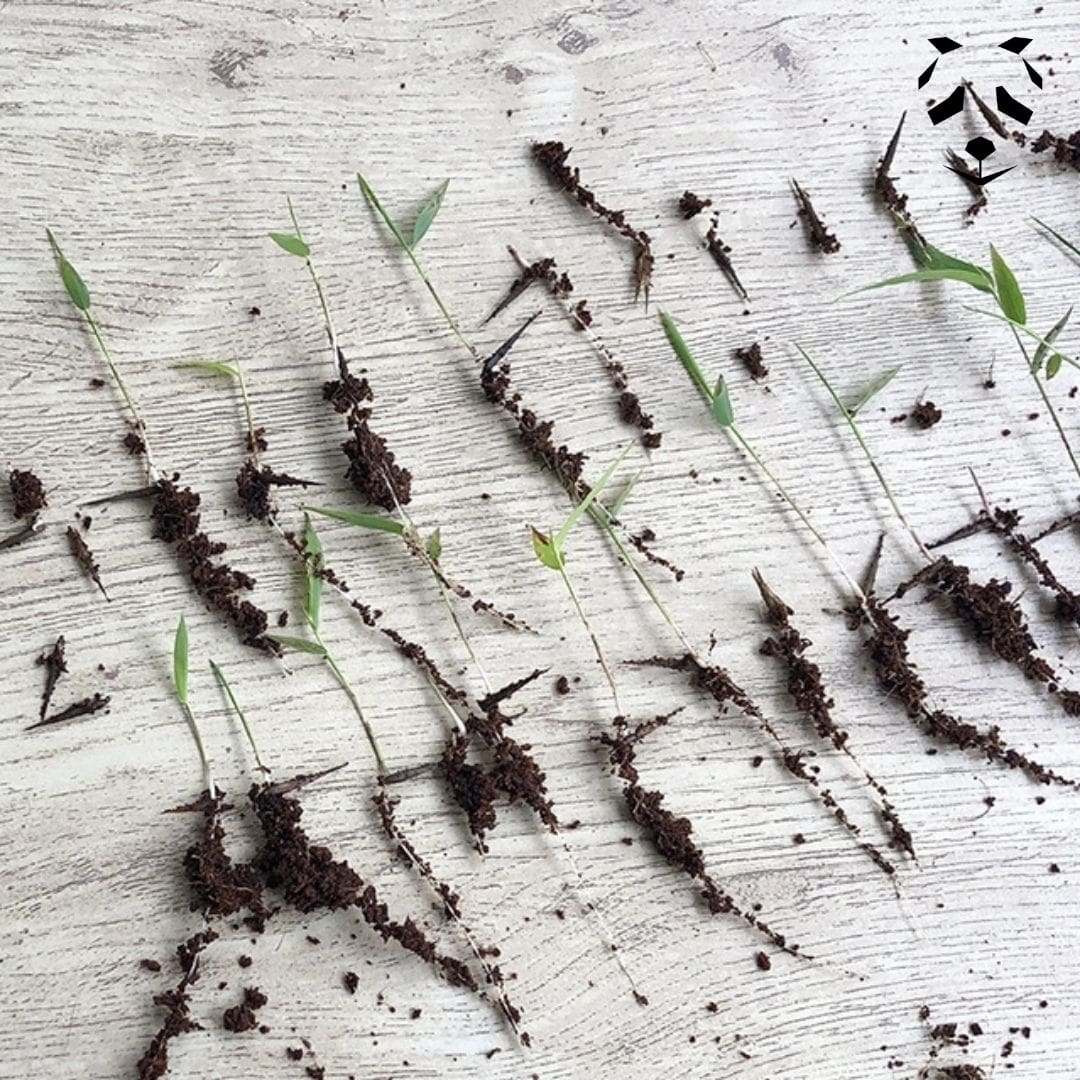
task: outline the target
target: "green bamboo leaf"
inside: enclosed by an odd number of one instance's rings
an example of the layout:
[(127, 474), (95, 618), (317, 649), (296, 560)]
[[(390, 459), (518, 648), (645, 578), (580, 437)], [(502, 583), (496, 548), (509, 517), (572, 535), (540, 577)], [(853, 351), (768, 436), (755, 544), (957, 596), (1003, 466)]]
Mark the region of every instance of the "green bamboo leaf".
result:
[(324, 580), (320, 573), (323, 565), (323, 548), (309, 515), (305, 513), (305, 524), (303, 536), (304, 549), (307, 556), (305, 560), (305, 569), (307, 581), (307, 593), (305, 605), (305, 616), (310, 627), (318, 634), (321, 614), (321, 600)]
[(1069, 321), (1073, 309), (1071, 305), (1064, 315), (1054, 326), (1038, 345), (1032, 361), (1032, 369), (1037, 372), (1041, 368), (1042, 364), (1048, 353), (1052, 353), (1047, 364), (1046, 375), (1047, 379), (1053, 378), (1059, 371), (1064, 358), (1060, 354), (1052, 349), (1053, 343)]
[(310, 248), (307, 243), (297, 236), (286, 233), (272, 232), (268, 235), (277, 245), (289, 254), (306, 259), (310, 257)]
[(429, 537), (425, 545), (425, 549), (429, 558), (434, 562), (438, 562), (442, 552), (441, 530), (437, 527)]
[(562, 570), (564, 563), (563, 557), (553, 543), (550, 537), (540, 532), (534, 527), (530, 527), (534, 551), (541, 563), (549, 568), (556, 570)]
[(411, 250), (395, 221), (384, 208), (373, 190), (362, 175), (358, 173), (357, 177), (360, 188), (365, 197), (377, 211), (391, 231), (399, 245), (404, 249)]
[(948, 267), (925, 269), (901, 275), (868, 285), (856, 290), (855, 293), (896, 285), (914, 282), (924, 282), (944, 280), (952, 280), (967, 284), (981, 291), (989, 293), (993, 291), (989, 281), (981, 270), (972, 271)]
[(989, 272), (976, 265), (946, 254), (932, 245), (926, 244), (924, 249), (926, 253), (926, 267), (930, 269), (951, 269), (963, 271), (981, 276), (989, 287), (993, 285), (993, 279)]
[(89, 310), (91, 303), (89, 292), (81, 277), (64, 255), (50, 230), (46, 229), (47, 237), (56, 258), (58, 267), (62, 282), (73, 304), (78, 310), (85, 312)]
[(849, 416), (854, 417), (867, 403), (890, 383), (901, 370), (901, 365), (888, 370), (869, 384), (850, 407), (846, 410)]
[(1011, 320), (1021, 325), (1026, 324), (1026, 307), (1024, 298), (1015, 276), (995, 247), (991, 244), (990, 249), (998, 302), (1004, 314)]
[(712, 402), (711, 411), (714, 418), (722, 428), (732, 427), (734, 423), (734, 413), (728, 389), (722, 374), (717, 380), (715, 387), (712, 393)]
[(327, 655), (324, 647), (318, 643), (302, 638), (271, 633), (266, 635), (272, 640), (289, 649), (322, 657)]
[(446, 179), (436, 190), (420, 211), (414, 224), (410, 246), (414, 248), (418, 245), (432, 224), (441, 206), (450, 181)]
[(401, 522), (385, 517), (342, 510), (309, 506), (303, 506), (305, 511), (345, 522), (358, 527), (402, 535), (406, 528)]
[(660, 319), (666, 335), (673, 350), (696, 386), (707, 401), (712, 402), (713, 394), (708, 381), (694, 358), (673, 319), (664, 312), (660, 312)]
[(180, 702), (185, 705), (188, 703), (189, 645), (187, 628), (185, 617), (181, 616), (175, 633), (173, 655), (173, 678), (177, 696)]
[(234, 379), (240, 379), (240, 371), (231, 365), (221, 362), (201, 360), (178, 362), (175, 366), (182, 369), (195, 369), (225, 376)]
[(629, 443), (606, 470), (595, 485), (591, 486), (587, 496), (576, 504), (558, 532), (552, 540), (553, 545), (557, 552), (561, 553), (568, 535), (581, 517), (590, 507), (610, 481), (615, 470), (623, 462), (633, 445)]

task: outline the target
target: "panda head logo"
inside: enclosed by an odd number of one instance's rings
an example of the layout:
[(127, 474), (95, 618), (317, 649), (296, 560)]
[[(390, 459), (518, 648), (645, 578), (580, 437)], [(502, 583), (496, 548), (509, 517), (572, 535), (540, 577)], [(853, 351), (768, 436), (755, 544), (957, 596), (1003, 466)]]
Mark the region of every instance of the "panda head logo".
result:
[[(983, 164), (997, 149), (992, 140), (984, 136), (979, 136), (967, 142), (966, 151), (978, 164), (978, 173), (962, 174), (970, 181), (982, 187), (1010, 171), (1011, 167), (987, 174), (983, 170)], [(961, 81), (946, 98), (927, 109), (927, 114), (933, 125), (937, 126), (962, 112), (965, 104), (966, 94), (970, 87), (968, 83)], [(1004, 85), (998, 84), (995, 88), (995, 101), (999, 112), (1022, 125), (1027, 125), (1034, 112), (1030, 106), (1013, 96)], [(1000, 43), (998, 47), (1017, 56), (1022, 62), (1029, 81), (1038, 89), (1043, 89), (1043, 76), (1021, 55), (1032, 39), (1017, 36)], [(939, 57), (963, 48), (961, 44), (948, 37), (937, 37), (928, 40), (939, 54), (918, 77), (918, 89), (927, 86), (935, 72)]]

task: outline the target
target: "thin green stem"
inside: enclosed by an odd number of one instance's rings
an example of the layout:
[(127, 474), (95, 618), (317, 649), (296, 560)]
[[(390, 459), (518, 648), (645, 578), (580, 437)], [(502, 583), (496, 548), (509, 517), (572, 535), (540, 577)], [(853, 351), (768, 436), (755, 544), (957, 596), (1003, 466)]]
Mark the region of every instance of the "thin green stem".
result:
[(251, 404), (246, 380), (240, 360), (236, 358), (235, 363), (240, 389), (252, 456), (257, 460), (259, 455), (258, 441), (256, 437)]
[(1025, 360), (1025, 364), (1034, 382), (1055, 426), (1075, 472), (1080, 478), (1080, 463), (1074, 453), (1057, 411), (1037, 370), (1033, 365), (1031, 359), (1014, 325), (1013, 334), (1019, 348)]
[(251, 728), (244, 714), (224, 673), (217, 663), (212, 660), (209, 662), (216, 679), (226, 695), (241, 724), (256, 761), (259, 770), (264, 773), (270, 771), (263, 763)]
[(470, 658), (477, 670), (488, 694), (492, 693), (492, 686), (484, 668), (480, 661), (460, 620), (451, 597), (437, 569), (432, 567), (433, 577), (454, 626)]
[(867, 459), (895, 514), (904, 527), (919, 551), (930, 562), (935, 562), (934, 558), (922, 542), (909, 522), (867, 443), (856, 421), (844, 404), (823, 372), (804, 349), (796, 343), (796, 348), (813, 370), (834, 401)]
[(986, 316), (1007, 324), (1016, 332), (1023, 334), (1045, 348), (1052, 355), (1060, 355), (1063, 361), (1071, 366), (1080, 370), (1080, 362), (1066, 354), (1053, 343), (1037, 333), (1028, 326), (1017, 322), (1000, 313), (964, 304), (966, 310)]
[(379, 776), (385, 776), (388, 770), (374, 731), (365, 716), (359, 701), (353, 689), (317, 631), (312, 628), (313, 635), (318, 644), (323, 648), (324, 660), (348, 698), (362, 726), (376, 761)]
[(621, 717), (625, 715), (622, 708), (617, 687), (612, 673), (597, 637), (581, 605), (576, 592), (565, 569), (565, 565), (561, 553), (557, 553), (560, 574), (581, 622), (590, 638), (595, 653), (601, 666), (612, 693), (613, 700), (617, 716)]
[(727, 429), (742, 448), (753, 460), (758, 467), (792, 509), (814, 538), (820, 545), (860, 602), (865, 601), (865, 596), (860, 586), (850, 575), (822, 534), (788, 492), (763, 459), (746, 439), (736, 425), (732, 424)]
[(407, 256), (419, 277), (431, 295), (448, 326), (460, 342), (469, 352), (474, 359), (479, 359), (480, 355), (477, 349), (463, 334), (457, 322), (444, 303), (418, 260), (411, 246), (405, 239), (398, 227), (362, 175), (358, 173), (357, 177), (360, 190), (384, 221), (402, 250)]
[(187, 701), (179, 698), (179, 703), (195, 742), (202, 766), (205, 790), (206, 788), (212, 798), (215, 794), (215, 789), (212, 771), (207, 752), (197, 723)]

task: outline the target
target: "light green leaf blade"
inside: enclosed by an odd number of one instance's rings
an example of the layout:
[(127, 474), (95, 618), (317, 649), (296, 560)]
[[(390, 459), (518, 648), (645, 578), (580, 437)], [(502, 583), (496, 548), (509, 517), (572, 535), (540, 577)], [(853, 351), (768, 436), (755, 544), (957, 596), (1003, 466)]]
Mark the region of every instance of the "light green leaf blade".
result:
[(734, 423), (734, 413), (728, 389), (722, 374), (717, 380), (715, 387), (712, 393), (712, 402), (711, 411), (714, 418), (722, 428), (732, 427)]
[(993, 286), (993, 278), (989, 272), (976, 265), (946, 254), (932, 245), (926, 244), (924, 249), (926, 253), (926, 268), (931, 269), (950, 269), (959, 270), (978, 275), (984, 279), (988, 288)]
[(566, 539), (578, 521), (598, 497), (610, 481), (613, 474), (632, 448), (632, 444), (628, 444), (602, 475), (595, 485), (591, 487), (586, 497), (576, 504), (558, 532), (551, 541), (557, 552), (561, 553)]
[(901, 370), (900, 366), (889, 369), (870, 383), (847, 410), (848, 415), (854, 417), (866, 404), (889, 384)]
[(1071, 316), (1074, 307), (1072, 305), (1038, 345), (1032, 361), (1032, 370), (1037, 372), (1041, 368), (1042, 364), (1048, 353), (1052, 353), (1048, 362), (1046, 375), (1048, 379), (1052, 378), (1059, 372), (1063, 359), (1062, 355), (1052, 349), (1053, 343), (1065, 327)]
[(382, 218), (384, 222), (391, 231), (399, 245), (404, 249), (410, 250), (408, 243), (402, 234), (396, 223), (382, 205), (374, 191), (362, 175), (358, 173), (357, 176), (359, 185), (363, 194)]
[(305, 511), (345, 522), (358, 527), (391, 533), (397, 535), (402, 535), (406, 527), (400, 522), (383, 516), (366, 514), (328, 508), (309, 506), (303, 506)]
[(320, 573), (323, 565), (323, 547), (309, 515), (305, 513), (305, 523), (303, 537), (304, 549), (307, 555), (305, 562), (305, 569), (307, 581), (307, 593), (304, 613), (309, 625), (317, 635), (319, 630), (321, 613), (321, 602), (324, 580)]
[(997, 298), (1003, 313), (1011, 320), (1022, 325), (1026, 324), (1026, 303), (1015, 276), (995, 247), (991, 243), (990, 248)]
[(548, 536), (542, 533), (534, 527), (530, 527), (534, 551), (541, 563), (551, 569), (559, 571), (563, 568), (564, 561), (560, 553)]
[(182, 704), (188, 704), (189, 645), (188, 632), (185, 617), (181, 616), (175, 633), (173, 653), (173, 676), (177, 697)]
[(442, 552), (441, 529), (438, 526), (428, 538), (425, 547), (428, 557), (434, 562), (438, 562)]
[(280, 248), (292, 255), (306, 259), (310, 257), (310, 246), (300, 238), (292, 234), (276, 232), (272, 232), (268, 235)]
[(855, 293), (914, 282), (927, 282), (945, 280), (952, 280), (967, 284), (981, 291), (991, 293), (992, 289), (987, 279), (981, 271), (971, 271), (953, 268), (939, 268), (935, 269), (925, 269), (901, 275), (868, 285), (856, 290)]
[(414, 224), (411, 243), (410, 247), (415, 248), (423, 238), (433, 222), (440, 208), (446, 193), (450, 181), (447, 179), (440, 185), (420, 211)]
[(89, 310), (91, 303), (89, 291), (79, 274), (63, 254), (51, 231), (46, 229), (47, 237), (56, 258), (58, 268), (62, 282), (73, 304), (78, 310), (85, 312)]
[(210, 373), (222, 375), (234, 379), (240, 379), (240, 373), (238, 369), (224, 362), (201, 360), (193, 360), (176, 363), (176, 368), (201, 370)]
[(641, 470), (640, 470), (632, 476), (609, 506), (606, 509), (606, 515), (610, 518), (616, 518), (625, 504), (641, 475)]
[(666, 335), (673, 350), (692, 380), (706, 400), (711, 404), (713, 395), (709, 382), (700, 368), (672, 318), (665, 313), (661, 311), (660, 319)]
[(326, 649), (317, 643), (303, 638), (277, 634), (268, 634), (268, 638), (289, 649), (322, 657), (326, 656)]

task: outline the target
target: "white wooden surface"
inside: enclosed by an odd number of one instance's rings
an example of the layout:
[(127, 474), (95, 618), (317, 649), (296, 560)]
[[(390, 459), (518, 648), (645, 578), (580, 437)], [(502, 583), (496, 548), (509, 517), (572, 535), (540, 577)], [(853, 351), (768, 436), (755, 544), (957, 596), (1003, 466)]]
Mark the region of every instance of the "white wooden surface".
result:
[[(308, 1036), (330, 1076), (864, 1078), (917, 1073), (929, 1047), (917, 1013), (984, 1027), (968, 1058), (996, 1077), (1077, 1077), (1077, 798), (946, 750), (931, 758), (899, 708), (882, 699), (837, 611), (840, 595), (820, 556), (708, 420), (649, 313), (631, 303), (626, 245), (552, 191), (527, 158), (529, 139), (563, 138), (593, 189), (656, 236), (655, 306), (674, 312), (708, 371), (728, 370), (741, 425), (857, 570), (881, 527), (890, 533), (886, 580), (913, 568), (881, 497), (791, 343), (803, 342), (852, 393), (887, 366), (905, 365), (864, 424), (898, 492), (927, 539), (958, 525), (977, 508), (967, 469), (1039, 523), (1075, 506), (1076, 485), (1003, 328), (964, 311), (952, 288), (834, 297), (911, 264), (870, 195), (867, 178), (903, 107), (912, 109), (896, 168), (920, 224), (942, 248), (980, 259), (992, 239), (1017, 267), (1037, 323), (1048, 327), (1075, 297), (1079, 269), (1030, 228), (1032, 212), (1076, 236), (1078, 177), (1029, 160), (991, 190), (988, 213), (965, 230), (966, 191), (940, 165), (947, 134), (930, 128), (914, 85), (937, 33), (986, 47), (948, 70), (991, 82), (1014, 74), (995, 42), (1025, 32), (1053, 60), (1035, 124), (1074, 129), (1077, 3), (908, 5), (665, 2), (369, 4), (174, 1), (0, 4), (0, 191), (3, 197), (1, 466), (36, 468), (50, 491), (49, 533), (0, 556), (3, 918), (0, 928), (0, 1076), (128, 1077), (160, 1019), (149, 998), (166, 981), (137, 969), (195, 929), (178, 867), (191, 823), (161, 812), (193, 794), (198, 764), (167, 682), (172, 630), (181, 611), (192, 626), (194, 702), (221, 778), (240, 793), (248, 761), (205, 663), (225, 665), (279, 774), (351, 762), (305, 795), (308, 828), (378, 883), (403, 910), (431, 915), (407, 873), (393, 864), (366, 800), (373, 769), (346, 702), (317, 663), (297, 659), (292, 675), (245, 649), (197, 601), (135, 502), (99, 510), (89, 537), (114, 600), (108, 606), (74, 568), (62, 535), (80, 499), (136, 486), (113, 391), (89, 388), (102, 367), (60, 290), (43, 235), (50, 223), (87, 279), (109, 339), (148, 420), (159, 457), (205, 495), (205, 522), (259, 580), (258, 600), (296, 611), (295, 573), (271, 534), (240, 519), (232, 497), (241, 428), (229, 390), (171, 366), (182, 357), (242, 357), (278, 467), (324, 480), (323, 502), (358, 507), (341, 477), (340, 426), (318, 395), (328, 367), (314, 298), (301, 266), (267, 241), (292, 196), (317, 254), (346, 347), (375, 383), (377, 426), (415, 476), (414, 516), (443, 529), (447, 565), (541, 629), (528, 639), (471, 621), (485, 666), (500, 683), (547, 664), (515, 729), (542, 761), (588, 887), (580, 896), (564, 854), (523, 812), (506, 813), (481, 861), (435, 780), (414, 783), (402, 809), (439, 870), (457, 884), (478, 935), (500, 946), (535, 1047), (521, 1053), (492, 1013), (344, 916), (278, 917), (257, 944), (231, 931), (210, 953), (194, 1007), (207, 1029), (173, 1044), (175, 1077), (301, 1076), (283, 1050)], [(525, 524), (553, 524), (566, 505), (477, 392), (473, 368), (355, 190), (358, 167), (403, 218), (447, 175), (451, 192), (422, 249), (433, 278), (470, 331), (514, 273), (504, 245), (566, 265), (666, 435), (626, 510), (688, 574), (656, 585), (692, 635), (754, 693), (794, 741), (801, 731), (770, 664), (756, 654), (764, 630), (749, 570), (756, 565), (797, 609), (860, 756), (889, 785), (921, 857), (902, 871), (902, 901), (772, 760), (747, 721), (718, 718), (673, 675), (620, 668), (623, 692), (636, 717), (688, 704), (640, 753), (644, 776), (691, 818), (714, 873), (820, 959), (755, 969), (756, 940), (735, 921), (705, 915), (689, 882), (642, 844), (591, 740), (611, 712), (604, 684), (557, 581), (534, 566)], [(913, 650), (938, 699), (1066, 773), (1080, 775), (1077, 727), (1019, 676), (971, 645), (939, 609), (912, 601)], [(599, 471), (625, 441), (594, 354), (550, 307), (515, 351), (517, 383)], [(437, 754), (443, 724), (423, 683), (336, 604), (328, 603), (328, 629), (397, 767)], [(327, 526), (325, 544), (361, 592), (455, 672), (463, 655), (421, 572), (388, 541)], [(581, 527), (571, 550), (585, 605), (617, 661), (677, 648), (594, 531)], [(110, 714), (32, 734), (42, 675), (32, 659), (61, 632), (72, 666), (57, 700), (108, 687)], [(685, 187), (712, 196), (752, 303), (747, 316), (671, 206)], [(985, 539), (960, 550), (973, 566), (1022, 579), (1036, 636), (1076, 686), (1076, 636), (1056, 629), (1042, 595)], [(794, 172), (845, 246), (826, 260), (808, 253), (786, 184)], [(268, 1035), (226, 1035), (219, 1016), (249, 981), (266, 990)], [(651, 1006), (639, 1008), (582, 904), (597, 903)], [(731, 366), (730, 351), (759, 337), (772, 373), (768, 393)], [(946, 416), (929, 434), (888, 423), (925, 389)], [(1061, 536), (1051, 554), (1076, 586), (1076, 537)], [(474, 336), (492, 348), (539, 297)], [(1055, 386), (1069, 429), (1080, 435), (1068, 369)], [(1023, 1024), (1033, 1028), (1006, 1063), (999, 1048)], [(871, 830), (862, 791), (848, 783), (846, 801)], [(583, 677), (570, 697), (551, 692), (556, 673)], [(362, 975), (355, 998), (340, 987), (347, 969)], [(231, 824), (242, 853), (250, 821)], [(980, 386), (992, 360), (998, 389)]]

